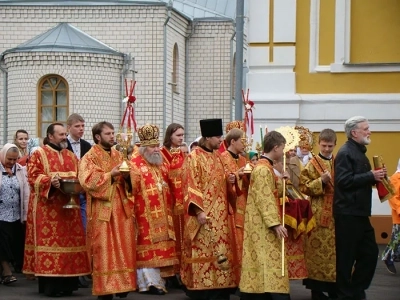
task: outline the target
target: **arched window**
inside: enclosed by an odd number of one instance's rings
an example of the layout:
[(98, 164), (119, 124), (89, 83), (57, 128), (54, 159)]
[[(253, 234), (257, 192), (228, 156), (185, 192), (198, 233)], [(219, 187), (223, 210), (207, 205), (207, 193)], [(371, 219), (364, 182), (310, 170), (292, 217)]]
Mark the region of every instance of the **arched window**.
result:
[(172, 81), (172, 90), (174, 93), (178, 93), (179, 72), (179, 54), (178, 45), (175, 43), (173, 50), (173, 62)]
[(47, 128), (51, 123), (58, 122), (66, 124), (66, 122), (68, 115), (68, 97), (69, 93), (68, 84), (65, 79), (60, 76), (56, 75), (49, 75), (41, 79), (38, 86), (39, 91), (38, 94), (38, 137), (45, 137)]

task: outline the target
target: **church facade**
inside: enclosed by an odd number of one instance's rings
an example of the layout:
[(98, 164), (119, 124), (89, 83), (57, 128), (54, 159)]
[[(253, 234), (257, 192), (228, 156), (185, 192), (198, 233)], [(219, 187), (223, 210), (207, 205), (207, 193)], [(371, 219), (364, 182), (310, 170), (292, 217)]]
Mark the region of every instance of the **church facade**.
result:
[[(256, 124), (272, 129), (285, 125), (299, 125), (307, 127), (314, 132), (314, 141), (323, 128), (332, 128), (338, 133), (337, 150), (347, 140), (344, 131), (344, 123), (350, 117), (360, 115), (369, 118), (372, 144), (368, 146), (367, 154), (372, 164), (372, 155), (382, 155), (390, 176), (395, 172), (400, 155), (396, 150), (400, 145), (400, 62), (399, 42), (400, 20), (397, 15), (400, 10), (400, 2), (393, 0), (381, 1), (369, 0), (249, 0), (248, 63), (249, 67), (248, 82), (251, 97), (257, 107), (254, 111)], [(390, 209), (387, 203), (381, 204), (374, 190), (372, 206), (373, 220), (379, 242), (386, 243), (390, 238), (391, 222)]]

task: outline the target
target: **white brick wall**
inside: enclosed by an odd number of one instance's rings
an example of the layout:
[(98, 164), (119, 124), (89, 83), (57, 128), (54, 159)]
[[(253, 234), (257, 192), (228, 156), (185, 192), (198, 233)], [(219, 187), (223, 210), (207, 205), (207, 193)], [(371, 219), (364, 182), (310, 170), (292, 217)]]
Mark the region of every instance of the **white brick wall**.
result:
[[(188, 21), (174, 11), (170, 20), (167, 25), (167, 35), (166, 39), (167, 43), (167, 73), (166, 71), (167, 78), (167, 94), (166, 92), (167, 114), (166, 123), (167, 127), (171, 123), (178, 123), (185, 126), (185, 66), (186, 59), (185, 52), (185, 41), (187, 34)], [(168, 83), (172, 83), (173, 61), (173, 52), (175, 44), (178, 46), (178, 68), (177, 93), (172, 93), (173, 86)]]
[(200, 22), (195, 27), (194, 33), (189, 42), (189, 88), (188, 113), (186, 117), (188, 118), (188, 129), (187, 140), (190, 142), (200, 135), (199, 120), (205, 118), (223, 118), (223, 127), (231, 120), (230, 79), (231, 54), (230, 53), (230, 41), (233, 31), (232, 25), (227, 22)]
[(90, 128), (96, 123), (105, 120), (114, 124), (117, 128), (120, 121), (120, 100), (119, 93), (121, 84), (120, 69), (122, 68), (123, 58), (118, 56), (93, 54), (51, 53), (41, 52), (39, 53), (21, 53), (7, 54), (4, 59), (8, 69), (8, 85), (9, 89), (8, 98), (8, 139), (10, 140), (17, 129), (24, 128), (33, 136), (37, 136), (38, 130), (37, 126), (38, 114), (36, 95), (39, 81), (48, 74), (54, 74), (62, 76), (67, 82), (69, 87), (69, 114), (77, 112), (85, 118), (87, 128), (85, 138), (92, 140)]
[[(68, 22), (91, 36), (123, 53), (129, 53), (134, 57), (137, 83), (135, 90), (137, 99), (136, 114), (138, 124), (153, 123), (161, 127), (163, 133), (163, 88), (164, 84), (163, 71), (163, 49), (164, 44), (163, 25), (167, 16), (166, 6), (154, 6), (31, 6), (0, 6), (0, 31), (2, 35), (0, 42), (0, 52), (10, 49), (52, 28), (61, 22)], [(179, 51), (179, 64), (178, 93), (172, 93), (172, 85), (167, 85), (166, 90), (167, 110), (166, 125), (175, 122), (187, 125), (185, 141), (189, 142), (199, 135), (199, 118), (222, 117), (225, 125), (230, 119), (230, 38), (232, 34), (232, 24), (227, 22), (201, 22), (197, 24), (193, 35), (189, 41), (189, 57), (185, 58), (185, 43), (190, 31), (189, 21), (173, 11), (167, 26), (166, 42), (167, 46), (167, 74), (166, 83), (171, 82), (173, 47), (177, 43)], [(120, 118), (120, 102), (125, 95), (121, 95), (120, 70), (111, 68), (105, 69), (98, 65), (86, 65), (66, 66), (54, 62), (50, 59), (40, 63), (19, 65), (14, 62), (9, 78), (9, 108), (8, 141), (17, 128), (23, 128), (29, 131), (32, 136), (36, 135), (37, 105), (37, 84), (42, 76), (53, 73), (63, 76), (69, 83), (70, 113), (77, 112), (85, 118), (87, 126), (85, 138), (91, 140), (91, 126), (100, 120), (106, 120), (118, 125)], [(2, 110), (3, 88), (2, 75), (0, 75), (0, 107)], [(189, 81), (185, 82), (185, 64), (189, 64)], [(68, 54), (53, 54), (49, 57), (59, 58)], [(19, 118), (22, 102), (24, 107), (22, 111), (23, 119)], [(1, 127), (3, 125), (0, 114)], [(185, 109), (188, 113), (185, 117)], [(189, 89), (185, 90), (187, 84)]]

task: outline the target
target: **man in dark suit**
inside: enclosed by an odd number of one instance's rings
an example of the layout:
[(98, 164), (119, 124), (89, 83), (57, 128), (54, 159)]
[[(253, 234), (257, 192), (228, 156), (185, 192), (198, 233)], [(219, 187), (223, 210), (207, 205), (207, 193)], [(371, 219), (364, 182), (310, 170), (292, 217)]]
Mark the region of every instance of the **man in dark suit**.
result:
[[(82, 138), (84, 132), (85, 122), (83, 118), (79, 114), (73, 113), (68, 117), (67, 122), (67, 127), (68, 135), (67, 139), (68, 145), (67, 149), (74, 153), (77, 158), (80, 159), (91, 149), (91, 144), (83, 139)], [(85, 230), (86, 232), (86, 198), (84, 193), (79, 194), (80, 202), (80, 206), (82, 221)], [(79, 287), (88, 287), (88, 283), (83, 276), (79, 278)]]

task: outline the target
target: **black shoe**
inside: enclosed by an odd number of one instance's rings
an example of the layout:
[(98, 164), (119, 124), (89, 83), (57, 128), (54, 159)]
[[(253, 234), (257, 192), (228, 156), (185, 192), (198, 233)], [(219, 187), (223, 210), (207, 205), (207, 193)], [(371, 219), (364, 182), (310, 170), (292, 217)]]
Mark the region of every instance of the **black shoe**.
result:
[(22, 274), (22, 267), (19, 265), (13, 265), (14, 271), (14, 273), (21, 274)]
[(384, 260), (384, 262), (389, 273), (394, 274), (398, 273), (397, 272), (393, 262), (386, 260)]
[(328, 292), (328, 295), (330, 300), (337, 299), (338, 299), (338, 295), (334, 292)]
[(149, 294), (158, 295), (164, 295), (167, 293), (162, 289), (158, 288), (154, 286), (150, 286), (149, 290)]
[(56, 291), (53, 287), (53, 286), (49, 284), (45, 284), (44, 290), (44, 294), (49, 297), (60, 297), (62, 296), (62, 292), (60, 291)]
[(87, 288), (89, 287), (89, 283), (86, 280), (84, 276), (79, 276), (78, 281), (78, 287), (81, 288)]
[(167, 288), (176, 289), (180, 289), (182, 285), (182, 283), (177, 275), (174, 276), (168, 277), (166, 281), (166, 286)]
[(116, 293), (116, 297), (123, 298), (127, 298), (127, 295), (130, 293), (128, 292), (125, 292), (121, 293)]
[(323, 293), (323, 292), (313, 290), (311, 291), (312, 299), (313, 300), (327, 300), (330, 298)]
[(107, 295), (102, 295), (97, 297), (98, 300), (111, 300), (113, 299), (113, 295), (111, 294)]

